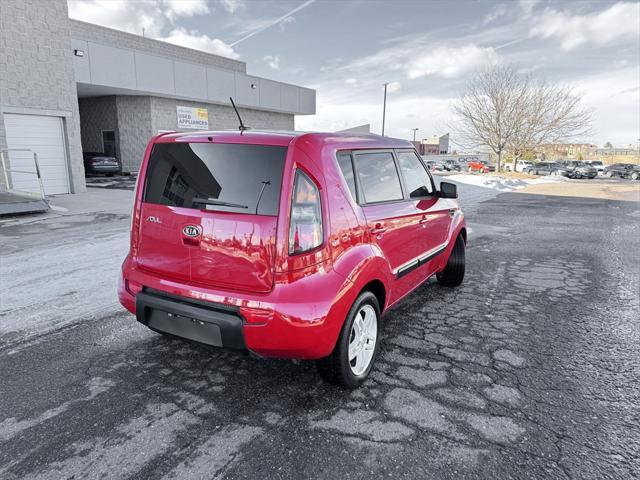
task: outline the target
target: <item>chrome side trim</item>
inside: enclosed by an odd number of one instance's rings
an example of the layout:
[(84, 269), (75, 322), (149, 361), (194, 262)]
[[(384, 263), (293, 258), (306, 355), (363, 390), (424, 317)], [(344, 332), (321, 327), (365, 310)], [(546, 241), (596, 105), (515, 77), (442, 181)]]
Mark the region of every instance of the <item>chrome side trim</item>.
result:
[(427, 262), (438, 255), (442, 253), (446, 248), (449, 243), (445, 242), (422, 254), (407, 262), (393, 270), (393, 274), (398, 278), (399, 278)]

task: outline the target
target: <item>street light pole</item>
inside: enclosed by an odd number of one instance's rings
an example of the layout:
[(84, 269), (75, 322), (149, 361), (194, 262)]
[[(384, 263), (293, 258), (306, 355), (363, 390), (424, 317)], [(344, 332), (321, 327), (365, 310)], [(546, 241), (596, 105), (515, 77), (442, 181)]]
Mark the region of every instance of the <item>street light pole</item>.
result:
[(384, 84), (383, 82), (384, 90), (383, 110), (382, 129), (382, 136), (384, 136), (385, 132), (385, 124), (386, 108), (387, 88), (389, 82), (385, 82)]
[(418, 128), (412, 128), (413, 134), (413, 141), (414, 145), (416, 141), (416, 132), (420, 129)]

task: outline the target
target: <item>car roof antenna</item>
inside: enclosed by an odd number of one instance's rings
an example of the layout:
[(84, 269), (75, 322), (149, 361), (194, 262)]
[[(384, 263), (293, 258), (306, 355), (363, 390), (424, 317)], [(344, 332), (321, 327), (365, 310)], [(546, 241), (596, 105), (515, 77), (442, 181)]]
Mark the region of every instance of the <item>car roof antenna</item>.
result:
[(250, 129), (250, 127), (244, 125), (242, 121), (241, 117), (235, 105), (234, 101), (232, 97), (229, 97), (232, 105), (238, 118), (239, 122), (239, 129), (241, 133), (245, 131), (246, 130)]

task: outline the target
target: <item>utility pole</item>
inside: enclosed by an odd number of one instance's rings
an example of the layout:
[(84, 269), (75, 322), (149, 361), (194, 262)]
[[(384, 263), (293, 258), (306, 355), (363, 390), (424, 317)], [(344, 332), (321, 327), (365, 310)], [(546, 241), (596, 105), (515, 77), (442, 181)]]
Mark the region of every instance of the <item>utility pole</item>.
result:
[(382, 136), (384, 136), (385, 132), (385, 124), (386, 108), (387, 88), (388, 84), (389, 86), (389, 82), (385, 82), (384, 84), (383, 82), (384, 90), (383, 110), (382, 129)]
[(414, 145), (416, 141), (416, 132), (420, 129), (418, 128), (412, 128), (413, 134), (413, 141)]

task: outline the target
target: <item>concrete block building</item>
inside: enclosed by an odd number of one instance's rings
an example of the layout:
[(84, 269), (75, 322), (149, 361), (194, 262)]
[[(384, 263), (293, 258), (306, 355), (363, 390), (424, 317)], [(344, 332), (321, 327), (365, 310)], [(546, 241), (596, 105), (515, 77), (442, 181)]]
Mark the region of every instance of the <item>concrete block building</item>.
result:
[(0, 189), (28, 190), (36, 188), (36, 176), (10, 172), (33, 168), (33, 152), (37, 155), (46, 195), (82, 192), (85, 188), (82, 152), (105, 152), (120, 158), (124, 172), (137, 172), (149, 137), (163, 131), (206, 130), (238, 128), (238, 121), (228, 99), (233, 96), (245, 123), (253, 128), (287, 130), (294, 129), (294, 115), (315, 114), (315, 90), (249, 75), (244, 62), (202, 52), (75, 20), (69, 19), (66, 0), (3, 0), (0, 4), (0, 149), (4, 154), (8, 172), (0, 172)]

